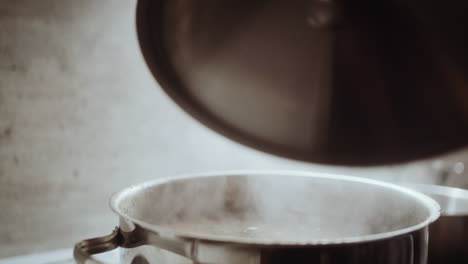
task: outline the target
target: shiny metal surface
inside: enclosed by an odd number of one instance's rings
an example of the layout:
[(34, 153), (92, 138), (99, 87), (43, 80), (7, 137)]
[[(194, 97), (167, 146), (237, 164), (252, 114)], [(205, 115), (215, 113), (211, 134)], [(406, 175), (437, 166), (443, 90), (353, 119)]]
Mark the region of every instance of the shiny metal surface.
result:
[(271, 0), (245, 1), (229, 0), (220, 2), (216, 0), (191, 1), (179, 0), (139, 0), (137, 10), (137, 31), (142, 52), (149, 68), (161, 86), (174, 101), (199, 121), (218, 132), (245, 145), (280, 156), (317, 163), (345, 165), (373, 165), (397, 163), (430, 157), (464, 147), (468, 144), (468, 91), (466, 81), (468, 68), (466, 18), (468, 3), (457, 1), (388, 0), (376, 2), (369, 0), (305, 0), (291, 1)]
[(437, 221), (430, 225), (429, 234), (429, 255), (428, 264), (456, 263), (468, 263), (468, 190), (450, 187), (433, 185), (415, 184), (405, 184), (409, 187), (422, 192), (431, 197), (439, 203), (442, 209), (441, 216)]
[(119, 247), (121, 243), (120, 235), (120, 231), (117, 227), (110, 235), (81, 241), (75, 245), (73, 254), (75, 259), (78, 263), (100, 263), (89, 256), (91, 255), (106, 252), (115, 249)]
[(177, 255), (167, 251), (152, 247), (143, 247), (132, 249), (122, 249), (122, 263), (130, 263), (134, 264), (141, 263), (185, 264), (200, 263), (255, 264), (306, 263), (329, 264), (419, 264), (426, 264), (427, 246), (427, 227), (405, 236), (367, 243), (321, 247), (314, 247), (266, 248), (250, 248), (251, 255), (234, 255), (238, 258), (233, 258), (232, 254), (228, 259), (225, 254), (229, 252), (227, 248), (222, 255), (217, 256), (214, 260), (210, 258), (211, 262), (195, 261)]
[[(243, 263), (260, 264), (293, 262), (304, 263), (341, 264), (345, 263), (426, 264), (428, 225), (439, 217), (439, 207), (435, 201), (417, 192), (394, 185), (365, 179), (334, 175), (293, 172), (232, 172), (223, 174), (215, 173), (158, 180), (130, 187), (114, 195), (111, 201), (111, 207), (120, 217), (120, 227), (117, 241), (122, 248), (122, 263), (226, 263), (239, 264)], [(282, 225), (293, 231), (281, 237), (246, 236), (236, 232), (225, 232), (221, 234), (214, 232), (218, 226), (224, 230), (229, 219), (240, 219), (245, 226), (258, 225), (270, 225), (279, 230)], [(195, 227), (197, 223), (210, 223), (210, 229), (176, 229), (178, 221)], [(316, 229), (320, 230), (304, 240), (299, 236), (301, 232), (309, 232)], [(92, 260), (80, 257), (76, 260), (82, 264)], [(299, 231), (300, 226), (305, 224), (308, 229)]]

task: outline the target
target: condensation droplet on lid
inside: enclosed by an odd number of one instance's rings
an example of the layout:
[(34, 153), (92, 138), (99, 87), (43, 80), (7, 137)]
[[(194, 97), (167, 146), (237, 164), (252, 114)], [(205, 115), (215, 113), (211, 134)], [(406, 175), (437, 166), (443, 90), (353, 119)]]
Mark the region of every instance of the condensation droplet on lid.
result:
[(310, 26), (316, 28), (326, 28), (334, 25), (337, 21), (339, 16), (335, 2), (331, 0), (311, 0), (308, 8), (307, 21)]
[(458, 162), (454, 165), (453, 170), (454, 172), (458, 174), (462, 174), (464, 171), (464, 163), (460, 162)]

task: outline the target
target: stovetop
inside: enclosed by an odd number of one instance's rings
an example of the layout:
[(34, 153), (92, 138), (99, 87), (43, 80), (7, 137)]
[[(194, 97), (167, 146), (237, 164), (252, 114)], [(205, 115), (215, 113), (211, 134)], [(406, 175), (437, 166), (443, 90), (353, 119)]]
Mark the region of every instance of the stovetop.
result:
[[(74, 264), (73, 255), (73, 249), (60, 249), (57, 250), (35, 254), (26, 255), (22, 256), (18, 256), (4, 259), (0, 259), (0, 264)], [(119, 255), (117, 249), (108, 253), (100, 254), (94, 257), (97, 259), (102, 261), (106, 263), (118, 263)]]

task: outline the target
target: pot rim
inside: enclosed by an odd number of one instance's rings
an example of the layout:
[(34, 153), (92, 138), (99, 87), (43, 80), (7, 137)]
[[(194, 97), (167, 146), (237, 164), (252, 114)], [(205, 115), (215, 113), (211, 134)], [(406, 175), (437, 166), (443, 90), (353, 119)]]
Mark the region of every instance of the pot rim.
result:
[[(113, 212), (119, 216), (143, 228), (157, 233), (163, 236), (208, 241), (218, 243), (244, 244), (260, 246), (301, 246), (338, 245), (370, 242), (392, 238), (414, 232), (428, 226), (439, 218), (441, 210), (439, 204), (433, 199), (427, 195), (409, 188), (394, 184), (370, 179), (344, 175), (327, 173), (289, 170), (230, 170), (228, 171), (216, 171), (201, 173), (195, 173), (181, 174), (171, 177), (164, 177), (130, 186), (113, 194), (109, 201), (109, 205)], [(309, 240), (306, 242), (295, 242), (272, 240), (266, 240), (250, 238), (235, 238), (227, 236), (208, 235), (186, 232), (182, 232), (159, 225), (150, 224), (142, 220), (137, 219), (127, 214), (118, 208), (122, 199), (131, 194), (146, 188), (170, 182), (192, 178), (198, 178), (224, 176), (237, 176), (239, 175), (269, 175), (276, 176), (285, 175), (295, 177), (310, 177), (349, 181), (379, 186), (409, 195), (423, 204), (429, 212), (428, 217), (423, 221), (415, 225), (393, 231), (369, 235), (348, 237), (332, 239), (323, 239)]]
[[(401, 185), (420, 192), (430, 197), (430, 195), (436, 195), (446, 197), (450, 199), (463, 200), (468, 201), (468, 190), (460, 188), (433, 184), (411, 183), (402, 183)], [(446, 214), (442, 209), (441, 212), (441, 217), (451, 217), (464, 216), (468, 216), (468, 211), (464, 212), (455, 213), (451, 212)]]

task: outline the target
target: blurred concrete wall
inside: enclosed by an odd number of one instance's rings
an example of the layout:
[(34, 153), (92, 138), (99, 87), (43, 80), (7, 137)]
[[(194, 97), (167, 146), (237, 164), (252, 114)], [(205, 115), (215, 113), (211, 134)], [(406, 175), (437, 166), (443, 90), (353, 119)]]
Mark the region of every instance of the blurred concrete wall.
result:
[(409, 166), (373, 169), (353, 169), (316, 166), (284, 160), (250, 150), (231, 142), (201, 126), (176, 107), (159, 89), (147, 70), (139, 52), (134, 27), (134, 1), (120, 0), (40, 0), (0, 0), (0, 258), (15, 255), (71, 246), (80, 239), (109, 233), (116, 223), (116, 218), (107, 207), (107, 200), (111, 193), (127, 185), (158, 177), (190, 172), (231, 169), (301, 169), (345, 173), (367, 177), (394, 179), (411, 175), (413, 179), (427, 179), (427, 166)]

